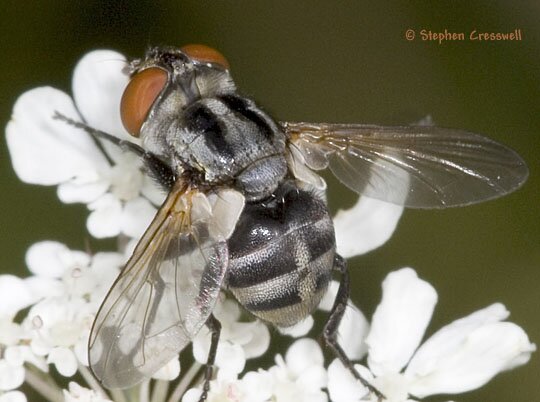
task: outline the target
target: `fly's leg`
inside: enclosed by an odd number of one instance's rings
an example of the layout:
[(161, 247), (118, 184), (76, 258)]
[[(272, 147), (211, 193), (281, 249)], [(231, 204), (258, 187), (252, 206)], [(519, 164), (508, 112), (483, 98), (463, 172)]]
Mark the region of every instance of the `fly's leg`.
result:
[(341, 279), (336, 298), (328, 319), (323, 330), (323, 335), (325, 342), (342, 363), (352, 374), (359, 381), (375, 395), (376, 395), (379, 401), (385, 398), (383, 394), (376, 388), (360, 375), (337, 341), (337, 331), (340, 323), (344, 315), (347, 304), (349, 298), (350, 282), (349, 276), (345, 260), (341, 256), (336, 255), (333, 269), (340, 273)]
[(212, 315), (210, 315), (205, 325), (210, 329), (211, 333), (211, 343), (209, 352), (205, 368), (204, 377), (203, 388), (202, 393), (200, 397), (199, 402), (203, 402), (207, 400), (208, 394), (210, 387), (210, 381), (212, 377), (213, 373), (213, 368), (216, 356), (219, 339), (220, 336), (221, 326), (220, 322)]
[(83, 130), (89, 134), (94, 138), (99, 139), (103, 139), (114, 144), (124, 151), (132, 152), (141, 158), (150, 176), (167, 191), (171, 189), (176, 180), (176, 176), (170, 167), (158, 157), (152, 153), (145, 150), (138, 145), (129, 141), (123, 140), (103, 131), (91, 127), (84, 123), (72, 119), (56, 111), (52, 118), (63, 121), (70, 125)]

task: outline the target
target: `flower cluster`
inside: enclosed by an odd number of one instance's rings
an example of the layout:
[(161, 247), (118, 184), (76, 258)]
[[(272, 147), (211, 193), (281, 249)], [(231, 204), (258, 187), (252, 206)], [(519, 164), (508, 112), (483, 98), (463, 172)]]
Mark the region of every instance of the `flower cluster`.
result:
[[(60, 243), (49, 241), (45, 241), (33, 245), (26, 254), (26, 262), (32, 276), (22, 279), (9, 275), (0, 275), (0, 346), (3, 352), (3, 357), (0, 361), (0, 389), (6, 391), (18, 388), (26, 380), (30, 382), (38, 380), (36, 370), (49, 372), (49, 366), (53, 366), (60, 375), (67, 377), (75, 375), (79, 368), (88, 365), (86, 349), (90, 330), (96, 311), (126, 258), (121, 254), (113, 252), (99, 253), (91, 256), (84, 252), (72, 251)], [(19, 323), (13, 320), (19, 311), (28, 308), (23, 320)]]
[[(104, 390), (88, 369), (87, 347), (91, 326), (100, 304), (126, 260), (131, 246), (110, 252), (91, 253), (71, 250), (58, 242), (44, 241), (31, 246), (25, 258), (31, 276), (23, 278), (0, 274), (0, 402), (24, 402), (27, 398), (18, 388), (25, 382), (49, 401), (103, 402), (108, 401), (198, 401), (202, 386), (196, 380), (207, 358), (211, 334), (204, 327), (193, 340), (193, 366), (181, 370), (179, 360), (175, 358), (149, 380), (129, 391)], [(97, 238), (116, 237), (132, 245), (141, 235), (155, 213), (164, 196), (142, 172), (140, 162), (134, 155), (122, 152), (108, 143), (101, 143), (82, 131), (52, 117), (56, 112), (126, 140), (137, 141), (127, 135), (120, 122), (117, 104), (128, 79), (122, 72), (125, 57), (113, 51), (94, 51), (85, 56), (76, 67), (73, 79), (73, 99), (55, 88), (43, 87), (25, 92), (15, 104), (12, 118), (7, 127), (7, 141), (15, 172), (24, 182), (43, 185), (56, 185), (61, 202), (84, 202), (90, 211), (87, 222), (88, 233)], [(509, 314), (502, 304), (494, 304), (443, 327), (420, 345), (437, 302), (437, 292), (410, 268), (404, 268), (389, 274), (383, 283), (383, 297), (370, 322), (351, 304), (339, 329), (340, 343), (361, 375), (382, 392), (388, 401), (402, 402), (431, 395), (460, 393), (480, 387), (498, 373), (526, 363), (535, 347), (520, 327), (506, 320)], [(246, 360), (260, 356), (267, 351), (270, 341), (269, 329), (259, 320), (244, 321), (236, 303), (222, 295), (213, 313), (223, 325), (215, 364), (217, 368), (209, 394), (209, 401), (253, 402), (262, 401), (322, 401), (347, 402), (376, 399), (337, 359), (326, 365), (319, 344), (306, 336), (314, 322), (311, 317), (284, 332), (296, 338), (283, 357), (277, 354), (274, 366), (245, 373)], [(362, 197), (351, 209), (339, 212), (334, 219), (338, 252), (346, 258), (362, 254), (380, 246), (392, 235), (403, 208)], [(333, 282), (320, 307), (327, 311), (331, 308), (338, 284)], [(70, 381), (64, 390), (57, 378), (72, 378), (77, 372), (86, 384)]]

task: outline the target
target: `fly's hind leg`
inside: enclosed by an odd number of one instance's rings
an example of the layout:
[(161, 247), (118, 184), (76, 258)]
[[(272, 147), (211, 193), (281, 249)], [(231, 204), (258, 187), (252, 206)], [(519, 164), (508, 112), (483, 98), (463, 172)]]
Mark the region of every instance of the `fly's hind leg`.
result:
[(343, 317), (348, 303), (350, 287), (350, 280), (345, 260), (341, 256), (336, 255), (333, 269), (339, 272), (341, 276), (340, 284), (338, 290), (334, 304), (323, 330), (323, 335), (325, 342), (343, 364), (351, 373), (357, 379), (377, 397), (379, 401), (385, 398), (383, 394), (376, 388), (360, 375), (337, 341), (337, 332), (341, 321)]
[(199, 402), (203, 402), (207, 400), (208, 394), (210, 387), (210, 381), (212, 378), (213, 372), (213, 368), (216, 356), (219, 339), (220, 336), (221, 326), (220, 322), (211, 314), (206, 323), (206, 326), (210, 329), (211, 333), (211, 343), (209, 352), (205, 368), (202, 393), (200, 397)]

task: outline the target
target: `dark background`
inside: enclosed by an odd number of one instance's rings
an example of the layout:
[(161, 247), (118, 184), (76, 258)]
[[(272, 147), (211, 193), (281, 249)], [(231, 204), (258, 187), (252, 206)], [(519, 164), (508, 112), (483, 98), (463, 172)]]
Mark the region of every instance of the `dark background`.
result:
[[(3, 1), (0, 10), (0, 121), (5, 127), (18, 94), (39, 85), (52, 85), (69, 92), (73, 66), (84, 53), (95, 48), (113, 48), (131, 56), (140, 56), (148, 44), (206, 43), (220, 49), (229, 59), (238, 86), (261, 103), (279, 120), (292, 120), (394, 124), (411, 123), (430, 113), (438, 125), (465, 129), (486, 134), (516, 149), (530, 165), (530, 179), (522, 190), (502, 199), (473, 207), (440, 211), (406, 211), (391, 241), (377, 251), (353, 260), (354, 301), (370, 316), (380, 298), (380, 282), (389, 271), (409, 264), (438, 289), (440, 300), (429, 331), (498, 300), (512, 311), (511, 320), (524, 327), (534, 342), (540, 339), (539, 307), (540, 251), (539, 207), (540, 85), (540, 3), (536, 1), (458, 1), (434, 3), (388, 1), (378, 5), (364, 5), (359, 1), (101, 1), (46, 1), (35, 2)], [(56, 239), (81, 250), (89, 240), (85, 229), (86, 207), (60, 204), (53, 189), (22, 184), (13, 173), (4, 140), (1, 147), (2, 212), (0, 216), (2, 271), (25, 276), (24, 252), (35, 240)], [(529, 365), (501, 375), (479, 391), (457, 397), (459, 401), (530, 401), (540, 399), (538, 356), (534, 355)], [(429, 42), (404, 40), (408, 28), (468, 33), (472, 30), (498, 32), (521, 29), (524, 39), (519, 42)], [(332, 181), (331, 208), (349, 206), (355, 197)], [(91, 241), (95, 248), (104, 244)]]

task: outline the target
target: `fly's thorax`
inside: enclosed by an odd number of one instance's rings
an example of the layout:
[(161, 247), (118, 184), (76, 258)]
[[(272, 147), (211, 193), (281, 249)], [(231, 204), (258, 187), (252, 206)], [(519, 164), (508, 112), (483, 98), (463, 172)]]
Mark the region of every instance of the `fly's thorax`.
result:
[(178, 102), (172, 93), (162, 102), (147, 122), (145, 129), (151, 130), (143, 139), (145, 147), (153, 152), (159, 152), (166, 160), (177, 164), (183, 168), (187, 167), (201, 173), (206, 182), (212, 184), (227, 184), (241, 191), (249, 201), (269, 196), (287, 174), (287, 164), (285, 158), (285, 136), (277, 124), (251, 101), (234, 93), (214, 97), (197, 99), (175, 113), (174, 106)]

